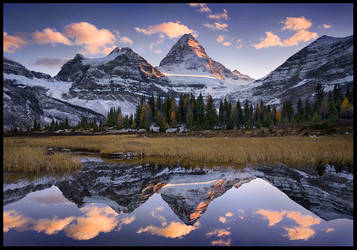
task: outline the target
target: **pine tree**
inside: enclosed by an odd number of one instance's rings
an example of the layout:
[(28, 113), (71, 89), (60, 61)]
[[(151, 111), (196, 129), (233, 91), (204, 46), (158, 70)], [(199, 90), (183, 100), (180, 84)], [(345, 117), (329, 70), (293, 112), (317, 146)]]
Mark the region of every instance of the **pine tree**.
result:
[(155, 106), (155, 99), (153, 95), (153, 93), (149, 99), (148, 103), (150, 106), (152, 114), (152, 121), (156, 122), (155, 121), (155, 117), (156, 117), (155, 111), (156, 113)]
[(315, 92), (315, 105), (314, 112), (319, 112), (320, 106), (324, 98), (324, 91), (321, 83), (319, 82), (316, 87)]
[(197, 99), (196, 113), (197, 115), (197, 122), (196, 126), (198, 129), (202, 129), (203, 128), (204, 118), (205, 107), (203, 97), (201, 93)]
[(239, 99), (238, 100), (236, 106), (236, 110), (237, 114), (236, 118), (237, 118), (236, 124), (239, 129), (244, 123), (244, 117), (243, 113)]
[(301, 99), (299, 97), (297, 105), (297, 122), (302, 122), (304, 119), (304, 109), (303, 104)]
[(214, 105), (213, 99), (210, 95), (207, 97), (206, 112), (206, 128), (209, 129), (214, 129), (218, 121), (218, 119), (215, 106)]
[(121, 109), (122, 108), (118, 107), (117, 116), (117, 120), (116, 125), (117, 123), (117, 129), (122, 129), (124, 126), (124, 121)]
[(310, 121), (312, 116), (312, 112), (310, 104), (308, 98), (307, 98), (305, 102), (304, 115), (304, 120), (306, 121)]

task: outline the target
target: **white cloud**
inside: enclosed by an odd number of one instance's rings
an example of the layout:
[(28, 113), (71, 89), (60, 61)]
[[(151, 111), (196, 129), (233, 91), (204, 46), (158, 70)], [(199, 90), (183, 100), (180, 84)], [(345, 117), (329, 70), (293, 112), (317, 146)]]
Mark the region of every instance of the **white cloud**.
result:
[(227, 31), (228, 24), (224, 23), (213, 22), (215, 23), (213, 24), (205, 23), (202, 25), (210, 29), (215, 30), (222, 30)]
[(229, 18), (227, 12), (226, 8), (225, 10), (224, 8), (223, 13), (214, 14), (210, 14), (209, 13), (208, 18), (213, 19), (218, 19), (216, 20), (223, 19), (228, 20)]
[(189, 3), (189, 6), (192, 7), (200, 7), (199, 10), (199, 12), (208, 13), (206, 12), (211, 12), (211, 9), (209, 8), (208, 7), (205, 3)]

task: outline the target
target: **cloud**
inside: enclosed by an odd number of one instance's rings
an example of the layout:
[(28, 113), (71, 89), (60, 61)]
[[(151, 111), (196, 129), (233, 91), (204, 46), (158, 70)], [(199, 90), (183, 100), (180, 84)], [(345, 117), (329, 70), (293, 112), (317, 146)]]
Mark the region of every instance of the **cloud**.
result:
[(256, 44), (251, 45), (257, 49), (278, 46), (282, 47), (298, 45), (301, 42), (305, 42), (309, 41), (318, 37), (318, 34), (314, 32), (311, 32), (307, 30), (299, 30), (299, 31), (289, 38), (283, 41), (276, 35), (271, 32), (266, 32), (266, 38), (264, 39), (260, 39), (262, 40), (261, 42), (257, 44)]
[(287, 235), (290, 240), (307, 240), (313, 236), (314, 236), (315, 232), (313, 229), (306, 227), (293, 227), (291, 228), (283, 228), (287, 231)]
[(68, 37), (74, 40), (75, 45), (83, 45), (85, 49), (84, 54), (106, 54), (110, 49), (115, 47), (114, 45), (116, 38), (114, 34), (110, 31), (106, 29), (99, 29), (95, 26), (87, 22), (82, 22), (78, 23), (73, 23), (65, 26), (63, 33)]
[(324, 27), (322, 28), (328, 29), (332, 27), (333, 26), (326, 24), (321, 25)]
[(136, 217), (137, 216), (133, 215), (129, 217), (125, 217), (121, 219), (117, 229), (116, 231), (120, 231), (121, 230), (123, 225), (127, 225), (132, 223), (136, 218)]
[(170, 38), (176, 38), (188, 33), (192, 33), (197, 35), (195, 31), (182, 24), (178, 21), (174, 22), (165, 22), (161, 24), (150, 26), (147, 28), (143, 28), (135, 27), (134, 29), (139, 33), (143, 33), (147, 35), (156, 34), (154, 33), (164, 34)]
[(30, 223), (30, 220), (17, 212), (18, 211), (13, 210), (3, 211), (3, 230), (4, 232), (8, 232), (10, 228), (22, 229), (24, 230), (26, 226)]
[(300, 17), (286, 17), (287, 20), (280, 22), (284, 24), (283, 28), (280, 30), (285, 30), (296, 31), (291, 37), (283, 41), (276, 35), (271, 32), (267, 31), (265, 39), (261, 39), (261, 43), (253, 44), (251, 45), (257, 49), (277, 46), (284, 47), (289, 46), (293, 46), (297, 45), (301, 42), (305, 42), (309, 41), (318, 37), (318, 35), (316, 32), (312, 32), (308, 30), (312, 26), (312, 22), (304, 17), (302, 16)]
[(132, 45), (133, 43), (133, 42), (129, 37), (125, 36), (124, 37), (120, 37), (119, 42), (128, 44)]
[(301, 213), (293, 211), (286, 213), (286, 217), (291, 219), (293, 220), (299, 225), (303, 227), (309, 227), (313, 225), (318, 224), (321, 222), (321, 219), (307, 215), (302, 215)]
[(189, 3), (189, 6), (192, 7), (200, 7), (199, 12), (208, 13), (206, 12), (211, 12), (211, 8), (210, 10), (207, 5), (204, 3)]
[(227, 217), (232, 217), (234, 214), (232, 212), (228, 212), (224, 215)]
[(298, 44), (303, 41), (304, 42), (311, 41), (309, 40), (314, 39), (318, 37), (318, 34), (314, 32), (312, 32), (305, 30), (300, 30), (293, 35), (293, 36), (283, 41), (284, 46), (293, 46)]
[(147, 232), (153, 235), (157, 235), (162, 236), (166, 238), (180, 238), (184, 236), (189, 234), (192, 231), (198, 228), (199, 224), (200, 223), (196, 223), (192, 226), (188, 226), (182, 223), (173, 221), (166, 227), (158, 227), (150, 225), (144, 228), (140, 228), (137, 232), (139, 234), (145, 232)]
[(224, 41), (224, 37), (221, 35), (220, 34), (217, 38), (217, 42), (219, 42), (219, 43)]
[(231, 42), (227, 41), (228, 42), (224, 42), (223, 45), (224, 46), (226, 46), (227, 47), (232, 45)]
[(220, 222), (222, 223), (226, 223), (226, 218), (224, 216), (220, 216), (219, 219)]
[(303, 16), (299, 17), (286, 17), (286, 18), (285, 22), (281, 22), (284, 23), (284, 28), (283, 26), (282, 30), (294, 30), (292, 31), (304, 30), (308, 29), (312, 26), (312, 22), (304, 17)]
[(56, 234), (60, 231), (62, 230), (68, 225), (76, 218), (74, 217), (69, 217), (62, 219), (57, 219), (55, 216), (52, 220), (50, 219), (41, 219), (37, 220), (36, 224), (35, 224), (33, 229), (38, 232), (44, 231), (44, 233), (49, 235)]
[(41, 31), (37, 31), (31, 34), (35, 42), (41, 44), (51, 43), (53, 46), (57, 44), (55, 43), (61, 43), (67, 45), (72, 45), (72, 42), (65, 36), (60, 32), (59, 32), (54, 29), (48, 28), (46, 28)]
[(263, 215), (266, 220), (267, 218), (269, 222), (268, 225), (269, 226), (271, 227), (275, 225), (281, 221), (286, 213), (285, 211), (279, 212), (267, 210), (261, 209), (260, 209), (254, 213)]
[(213, 22), (215, 23), (213, 24), (205, 23), (202, 25), (210, 29), (215, 30), (222, 30), (227, 31), (228, 24), (224, 23)]
[(239, 49), (240, 48), (242, 48), (242, 40), (238, 39), (236, 42), (236, 43), (235, 47)]
[(3, 48), (4, 52), (11, 53), (13, 53), (18, 49), (27, 44), (27, 42), (22, 38), (18, 36), (14, 36), (8, 35), (8, 33), (4, 31), (3, 34)]
[(164, 35), (162, 34), (160, 34), (160, 38), (154, 42), (149, 45), (150, 51), (151, 49), (154, 53), (159, 54), (163, 53), (162, 52), (162, 50), (156, 49), (153, 47), (155, 46), (163, 43), (164, 41)]
[(78, 217), (75, 224), (72, 224), (65, 228), (65, 231), (67, 236), (77, 240), (86, 240), (91, 239), (97, 236), (101, 232), (110, 232), (115, 228), (118, 223), (118, 219), (114, 216), (118, 214), (109, 207), (102, 208), (94, 207), (87, 207), (80, 209), (86, 213), (86, 217)]
[(283, 46), (283, 44), (279, 37), (271, 32), (268, 31), (264, 33), (266, 33), (266, 37), (265, 39), (261, 39), (261, 42), (257, 44), (256, 44), (251, 45), (257, 49), (265, 48), (269, 47), (278, 46)]
[(213, 245), (224, 246), (230, 246), (231, 242), (231, 239), (226, 240), (220, 239), (221, 240), (211, 241), (212, 246)]
[(228, 20), (229, 18), (227, 14), (227, 10), (226, 9), (222, 10), (225, 12), (221, 13), (215, 14), (210, 14), (209, 13), (208, 18), (212, 19), (216, 19), (218, 20), (223, 19)]
[[(62, 66), (67, 60), (68, 59), (52, 58), (39, 58), (32, 64), (36, 66), (55, 67)], [(64, 199), (65, 198), (57, 197), (37, 197), (36, 200), (42, 205), (55, 204), (59, 204), (63, 203)]]
[(217, 237), (228, 236), (232, 233), (230, 232), (225, 229), (216, 229), (216, 230), (206, 233), (207, 238), (208, 237), (216, 235)]
[(284, 217), (291, 219), (296, 222), (298, 226), (292, 227), (283, 227), (287, 232), (287, 237), (291, 240), (306, 240), (310, 238), (315, 235), (315, 230), (310, 227), (317, 224), (321, 222), (320, 218), (313, 217), (309, 215), (304, 215), (299, 212), (293, 211), (282, 211), (278, 212), (269, 210), (260, 209), (254, 213), (262, 214), (266, 220), (267, 218), (269, 222), (268, 226), (273, 226), (280, 222)]

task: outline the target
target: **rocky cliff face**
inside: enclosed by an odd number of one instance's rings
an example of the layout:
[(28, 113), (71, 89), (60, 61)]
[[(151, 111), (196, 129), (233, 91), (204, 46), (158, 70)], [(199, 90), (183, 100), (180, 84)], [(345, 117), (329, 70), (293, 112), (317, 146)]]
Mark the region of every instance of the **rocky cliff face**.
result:
[(235, 80), (242, 79), (247, 77), (240, 78), (240, 75), (233, 73), (219, 62), (215, 61), (208, 56), (205, 50), (194, 37), (190, 34), (186, 34), (181, 37), (162, 60), (158, 68), (166, 72), (183, 72), (187, 71), (198, 72), (206, 72), (211, 74), (218, 79), (230, 78)]
[(311, 97), (315, 90), (317, 83), (322, 83), (326, 91), (332, 90), (335, 84), (341, 84), (342, 87), (348, 84), (353, 84), (353, 36), (349, 36), (344, 38), (338, 38), (327, 36), (322, 36), (289, 58), (279, 67), (263, 78), (254, 82), (259, 86), (254, 89), (252, 93), (254, 99), (262, 99), (267, 102), (272, 101), (278, 104), (282, 101), (289, 100), (296, 104), (299, 97), (303, 99)]
[(78, 97), (82, 99), (118, 99), (127, 97), (131, 100), (139, 94), (151, 95), (151, 93), (164, 95), (164, 92), (161, 87), (167, 85), (167, 80), (162, 73), (151, 65), (143, 58), (129, 48), (115, 48), (112, 52), (105, 57), (90, 59), (78, 54), (71, 60), (64, 64), (60, 72), (56, 75), (56, 79), (73, 82), (68, 98)]

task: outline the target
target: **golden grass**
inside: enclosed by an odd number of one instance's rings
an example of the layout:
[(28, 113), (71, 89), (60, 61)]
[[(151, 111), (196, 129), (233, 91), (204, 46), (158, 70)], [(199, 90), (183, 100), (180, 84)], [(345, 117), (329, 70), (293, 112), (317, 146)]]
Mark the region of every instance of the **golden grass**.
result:
[[(12, 147), (22, 145), (22, 147), (17, 148), (24, 151), (29, 150), (45, 150), (49, 147), (66, 147), (74, 149), (80, 149), (97, 150), (101, 153), (108, 154), (118, 152), (133, 152), (144, 153), (145, 158), (140, 160), (142, 164), (145, 162), (152, 163), (155, 161), (160, 163), (173, 164), (191, 165), (195, 164), (200, 165), (219, 164), (235, 166), (245, 166), (249, 164), (255, 165), (260, 164), (277, 164), (281, 163), (291, 166), (298, 167), (306, 165), (316, 166), (320, 164), (331, 163), (337, 165), (353, 165), (353, 135), (323, 136), (315, 138), (293, 136), (277, 137), (239, 137), (235, 138), (215, 137), (211, 138), (189, 137), (158, 137), (152, 138), (138, 137), (135, 135), (100, 135), (98, 136), (57, 136), (37, 138), (17, 137), (8, 137), (4, 138), (4, 154), (12, 153), (8, 150)], [(16, 161), (15, 166), (21, 166), (20, 162)], [(28, 160), (21, 161), (27, 164)], [(36, 162), (36, 158), (31, 161)]]
[(3, 168), (4, 171), (13, 172), (30, 172), (51, 171), (55, 172), (62, 171), (68, 171), (72, 170), (77, 169), (81, 166), (80, 162), (80, 158), (62, 154), (58, 153), (51, 154), (47, 154), (47, 148), (43, 147), (34, 147), (27, 145), (13, 146), (15, 145), (4, 145)]

